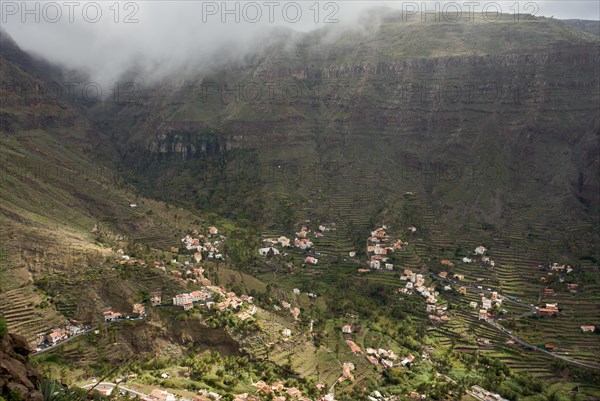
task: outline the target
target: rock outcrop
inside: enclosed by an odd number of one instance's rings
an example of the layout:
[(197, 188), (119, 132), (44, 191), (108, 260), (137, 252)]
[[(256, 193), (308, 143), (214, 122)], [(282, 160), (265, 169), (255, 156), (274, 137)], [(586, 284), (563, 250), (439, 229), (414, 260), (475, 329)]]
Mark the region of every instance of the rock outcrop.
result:
[(21, 336), (13, 334), (8, 334), (0, 339), (0, 376), (2, 379), (0, 382), (0, 395), (6, 399), (13, 399), (20, 396), (25, 401), (39, 401), (43, 400), (42, 393), (37, 389), (42, 377), (31, 365), (28, 358), (31, 351), (25, 338)]

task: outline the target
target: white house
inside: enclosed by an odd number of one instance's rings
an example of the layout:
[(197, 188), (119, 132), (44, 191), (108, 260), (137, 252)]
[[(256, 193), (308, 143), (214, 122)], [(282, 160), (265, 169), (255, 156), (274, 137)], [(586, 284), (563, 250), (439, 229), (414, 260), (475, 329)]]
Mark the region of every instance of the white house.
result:
[(581, 331), (584, 332), (594, 332), (595, 330), (595, 326), (591, 325), (583, 325), (585, 326), (581, 326)]
[(492, 308), (492, 300), (484, 297), (482, 299), (482, 308), (487, 310)]
[(122, 318), (122, 314), (117, 312), (109, 311), (104, 311), (103, 314), (104, 320), (107, 322), (114, 321), (114, 320)]
[(159, 389), (155, 389), (150, 393), (150, 397), (158, 401), (175, 401), (175, 395), (172, 394), (166, 391), (164, 391)]
[(289, 247), (291, 246), (290, 241), (290, 239), (284, 236), (280, 236), (277, 241), (281, 246), (285, 247)]
[(280, 253), (280, 251), (273, 247), (267, 247), (265, 248), (260, 248), (259, 250), (259, 254), (262, 256), (268, 256), (271, 251), (272, 256), (273, 255), (279, 255)]
[(182, 293), (184, 294), (178, 294), (172, 299), (173, 301), (173, 305), (177, 306), (182, 305), (193, 302), (193, 298), (191, 294), (187, 293)]
[(483, 255), (487, 250), (486, 248), (482, 246), (479, 246), (475, 248), (474, 252), (478, 255)]

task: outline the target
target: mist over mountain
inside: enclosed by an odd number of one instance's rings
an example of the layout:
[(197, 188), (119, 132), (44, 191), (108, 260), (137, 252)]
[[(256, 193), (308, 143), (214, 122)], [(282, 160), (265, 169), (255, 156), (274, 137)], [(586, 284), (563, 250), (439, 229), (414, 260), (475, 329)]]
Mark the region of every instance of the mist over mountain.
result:
[(310, 3), (277, 4), (222, 2), (161, 1), (152, 3), (124, 3), (117, 6), (106, 3), (81, 2), (76, 5), (57, 4), (51, 7), (38, 2), (29, 9), (18, 3), (8, 1), (2, 8), (4, 27), (28, 52), (40, 55), (54, 63), (86, 73), (91, 80), (107, 85), (119, 80), (124, 73), (134, 70), (139, 73), (137, 80), (156, 80), (187, 71), (197, 71), (220, 64), (241, 61), (246, 57), (261, 53), (272, 40), (281, 39), (281, 30), (301, 33), (327, 26), (334, 35), (343, 35), (346, 30), (374, 29), (380, 17), (392, 13), (400, 13), (407, 19), (417, 19), (435, 23), (435, 11), (440, 13), (437, 22), (469, 20), (486, 15), (492, 24), (500, 13), (514, 16), (531, 14), (536, 17), (567, 19), (580, 18), (589, 20), (600, 19), (598, 6), (588, 1), (542, 1), (520, 4), (441, 2), (377, 2), (353, 1), (340, 4), (334, 2), (314, 4)]

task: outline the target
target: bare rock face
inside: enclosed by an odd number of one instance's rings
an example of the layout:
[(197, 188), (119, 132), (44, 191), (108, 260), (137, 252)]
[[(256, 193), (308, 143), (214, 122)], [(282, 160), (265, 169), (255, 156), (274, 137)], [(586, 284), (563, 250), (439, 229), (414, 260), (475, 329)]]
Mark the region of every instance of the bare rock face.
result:
[(25, 339), (21, 336), (13, 334), (8, 334), (0, 339), (0, 376), (3, 380), (0, 381), (0, 395), (8, 400), (10, 394), (18, 393), (24, 401), (39, 401), (43, 400), (42, 393), (36, 389), (42, 377), (29, 363), (28, 356), (31, 352)]

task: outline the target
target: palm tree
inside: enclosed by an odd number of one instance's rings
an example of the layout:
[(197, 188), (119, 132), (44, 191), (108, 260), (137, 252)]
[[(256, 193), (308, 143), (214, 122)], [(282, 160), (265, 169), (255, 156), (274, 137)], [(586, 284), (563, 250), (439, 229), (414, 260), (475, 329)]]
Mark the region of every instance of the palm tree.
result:
[(81, 389), (68, 389), (60, 385), (57, 381), (51, 380), (42, 380), (38, 385), (38, 390), (42, 393), (44, 401), (83, 401), (87, 399), (85, 390)]

